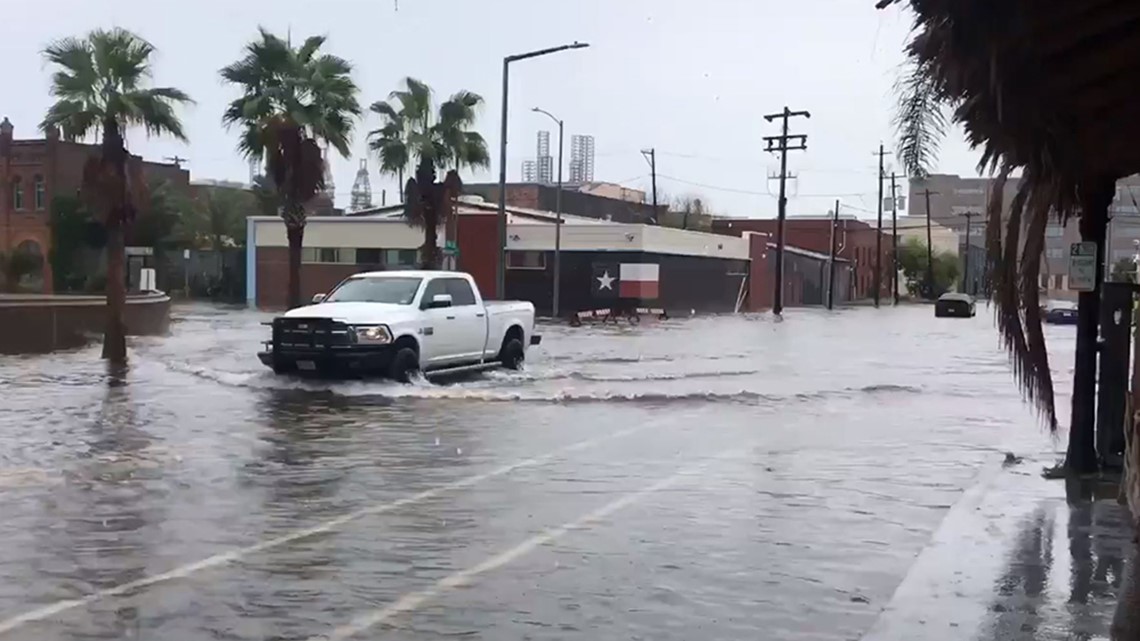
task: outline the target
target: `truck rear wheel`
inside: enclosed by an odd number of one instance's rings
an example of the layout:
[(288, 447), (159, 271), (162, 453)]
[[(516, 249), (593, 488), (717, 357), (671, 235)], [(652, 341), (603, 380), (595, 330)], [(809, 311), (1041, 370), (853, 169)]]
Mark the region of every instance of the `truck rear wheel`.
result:
[(510, 337), (505, 340), (500, 353), (500, 361), (504, 368), (515, 370), (520, 370), (525, 359), (525, 349), (521, 340), (514, 337)]
[(393, 358), (389, 368), (389, 377), (394, 380), (401, 383), (408, 383), (419, 371), (418, 355), (416, 351), (410, 348), (405, 347), (397, 350)]

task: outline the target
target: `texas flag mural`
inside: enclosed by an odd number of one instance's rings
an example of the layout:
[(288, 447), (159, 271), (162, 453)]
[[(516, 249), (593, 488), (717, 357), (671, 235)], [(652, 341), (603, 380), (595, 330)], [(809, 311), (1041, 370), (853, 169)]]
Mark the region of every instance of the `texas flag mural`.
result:
[(591, 290), (595, 297), (652, 300), (659, 298), (659, 265), (655, 263), (594, 263), (592, 273), (592, 283)]

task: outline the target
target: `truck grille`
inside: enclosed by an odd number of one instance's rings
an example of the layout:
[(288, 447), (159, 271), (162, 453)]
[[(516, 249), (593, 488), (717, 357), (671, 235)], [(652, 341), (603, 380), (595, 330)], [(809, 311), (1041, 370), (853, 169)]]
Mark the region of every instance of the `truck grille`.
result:
[(317, 351), (345, 347), (353, 344), (348, 324), (321, 318), (278, 318), (273, 321), (273, 346), (275, 351)]

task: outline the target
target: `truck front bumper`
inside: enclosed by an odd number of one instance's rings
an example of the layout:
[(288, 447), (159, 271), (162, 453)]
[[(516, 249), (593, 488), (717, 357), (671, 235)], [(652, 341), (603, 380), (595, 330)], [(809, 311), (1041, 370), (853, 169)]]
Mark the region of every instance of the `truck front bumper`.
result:
[(257, 353), (261, 363), (280, 374), (292, 373), (322, 375), (349, 376), (386, 373), (390, 365), (394, 351), (390, 345), (384, 346), (359, 346), (350, 348), (303, 351), (290, 350), (278, 352), (268, 349)]

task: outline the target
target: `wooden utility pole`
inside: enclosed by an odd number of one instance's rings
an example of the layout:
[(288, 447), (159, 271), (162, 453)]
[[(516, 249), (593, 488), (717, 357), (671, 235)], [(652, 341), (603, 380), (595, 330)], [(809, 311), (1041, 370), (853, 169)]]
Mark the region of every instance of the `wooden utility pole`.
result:
[(652, 202), (653, 211), (652, 215), (654, 223), (659, 223), (658, 218), (658, 208), (656, 174), (656, 164), (655, 148), (640, 151), (649, 164), (651, 171), (651, 180)]
[(882, 281), (882, 240), (884, 204), (884, 186), (883, 182), (885, 177), (884, 158), (888, 153), (881, 143), (877, 153), (879, 160), (878, 183), (878, 200), (877, 217), (876, 250), (874, 269), (875, 273), (873, 297), (874, 306), (878, 308), (880, 304)]
[(898, 177), (896, 173), (892, 171), (891, 178), (892, 227), (892, 273), (891, 278), (893, 303), (896, 307), (899, 303), (899, 285), (898, 280), (899, 268), (898, 245), (897, 222), (897, 212), (898, 208), (897, 187), (896, 181)]
[(840, 201), (836, 200), (832, 219), (828, 267), (829, 272), (826, 305), (828, 310), (833, 309), (834, 303), (835, 277), (836, 244), (837, 238)]
[(928, 298), (933, 298), (934, 288), (933, 253), (932, 242), (932, 222), (930, 200), (930, 195), (936, 195), (940, 192), (933, 192), (927, 187), (924, 191), (925, 198), (926, 214), (927, 257), (926, 280), (926, 293)]
[[(966, 212), (962, 214), (966, 219), (966, 237), (965, 254), (963, 261), (962, 292), (971, 295), (976, 295), (976, 291), (971, 291), (971, 285), (972, 281), (970, 273), (971, 236), (972, 218), (983, 215), (978, 212)], [(1048, 260), (1045, 261), (1046, 268), (1048, 268)]]
[(763, 116), (767, 122), (771, 122), (777, 119), (782, 119), (782, 133), (777, 136), (764, 136), (768, 152), (780, 152), (781, 166), (780, 172), (776, 250), (774, 274), (775, 283), (774, 290), (773, 313), (780, 316), (783, 308), (784, 262), (784, 231), (786, 216), (786, 204), (787, 152), (793, 150), (806, 150), (806, 134), (789, 134), (789, 119), (793, 117), (803, 117), (810, 118), (810, 113), (806, 111), (791, 111), (786, 105), (781, 113)]

